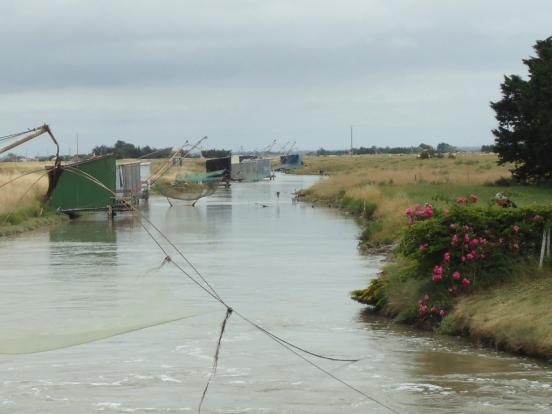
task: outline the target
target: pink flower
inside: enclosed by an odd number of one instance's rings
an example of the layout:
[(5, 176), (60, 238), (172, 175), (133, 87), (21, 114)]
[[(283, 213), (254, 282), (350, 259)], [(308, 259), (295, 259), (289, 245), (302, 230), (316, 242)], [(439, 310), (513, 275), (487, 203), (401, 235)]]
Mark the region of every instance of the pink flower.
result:
[(453, 285), (452, 288), (452, 290), (453, 292), (457, 291), (458, 288), (457, 285)]
[(469, 244), (465, 243), (463, 246), (466, 251), (469, 247)]
[(463, 197), (459, 197), (456, 199), (456, 203), (459, 205), (464, 205), (466, 203), (466, 199)]
[(423, 214), (426, 218), (430, 218), (433, 216), (434, 212), (432, 207), (430, 204), (426, 203), (424, 206)]
[(455, 245), (458, 241), (458, 237), (457, 234), (454, 234), (451, 240), (451, 245)]
[(456, 227), (457, 226), (453, 223), (451, 223), (449, 227), (450, 227), (451, 230), (454, 230)]
[(464, 225), (463, 228), (466, 232), (470, 230), (470, 226), (466, 225)]
[(430, 298), (429, 294), (427, 293), (425, 293), (423, 299), (424, 301), (428, 301)]
[(469, 244), (473, 247), (473, 246), (477, 246), (479, 243), (479, 239), (475, 238), (471, 240)]
[(460, 280), (461, 278), (461, 273), (457, 271), (455, 271), (454, 273), (453, 271), (452, 278), (455, 280)]
[(444, 255), (444, 261), (446, 262), (450, 262), (450, 260), (451, 256), (449, 252), (445, 252)]
[(535, 222), (536, 221), (542, 220), (542, 216), (541, 216), (537, 214), (532, 218)]
[(405, 215), (408, 216), (412, 216), (413, 213), (413, 209), (410, 207), (405, 210)]
[(472, 259), (473, 261), (475, 257), (472, 252), (468, 253), (466, 256), (466, 260), (471, 261)]
[(430, 310), (431, 313), (435, 313), (437, 310), (438, 309), (434, 306), (432, 306)]
[(442, 318), (446, 316), (447, 314), (448, 313), (444, 310), (442, 308), (439, 312), (440, 317)]
[(425, 305), (421, 305), (419, 308), (419, 313), (423, 315), (423, 314), (427, 313), (428, 309), (429, 308)]
[(428, 249), (429, 245), (428, 243), (422, 243), (421, 245), (420, 243), (419, 250), (424, 251)]
[(471, 241), (470, 240), (469, 234), (465, 234), (464, 236), (464, 240), (467, 242)]
[(462, 262), (465, 262), (466, 260), (466, 256), (462, 256), (461, 259)]
[(513, 243), (512, 247), (515, 249), (519, 249), (519, 244), (517, 243)]
[(478, 201), (478, 196), (474, 194), (470, 194), (469, 197), (469, 201), (472, 203), (474, 203)]
[(516, 233), (518, 233), (520, 231), (520, 227), (516, 225), (515, 224), (512, 228), (512, 230)]
[(445, 208), (443, 211), (444, 216), (448, 216), (449, 214), (449, 209)]
[(471, 283), (471, 281), (467, 278), (463, 278), (462, 283), (465, 286), (469, 286)]
[(442, 280), (442, 274), (433, 274), (432, 276), (432, 280), (433, 282), (437, 282), (441, 280)]
[(481, 245), (485, 245), (487, 242), (488, 241), (484, 238), (482, 236), (479, 240), (479, 242)]
[(434, 267), (433, 272), (436, 274), (442, 275), (443, 273), (443, 267), (438, 265)]

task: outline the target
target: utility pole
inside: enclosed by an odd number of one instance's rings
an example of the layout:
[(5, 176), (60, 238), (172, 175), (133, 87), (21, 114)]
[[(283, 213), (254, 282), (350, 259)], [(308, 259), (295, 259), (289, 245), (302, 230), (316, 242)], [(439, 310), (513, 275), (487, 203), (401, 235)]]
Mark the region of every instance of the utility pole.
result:
[(353, 154), (353, 125), (351, 125), (350, 128), (350, 155), (352, 158)]
[(77, 132), (76, 137), (76, 149), (77, 147), (76, 154), (76, 161), (79, 161), (79, 136)]

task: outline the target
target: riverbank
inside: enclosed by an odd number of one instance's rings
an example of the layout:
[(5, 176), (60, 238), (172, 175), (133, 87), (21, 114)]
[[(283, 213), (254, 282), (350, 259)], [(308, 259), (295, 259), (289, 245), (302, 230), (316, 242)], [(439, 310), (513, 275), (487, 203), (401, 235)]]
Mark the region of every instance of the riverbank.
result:
[(59, 224), (68, 220), (68, 217), (49, 210), (43, 210), (39, 208), (30, 207), (17, 210), (10, 214), (6, 214), (0, 215), (0, 238), (15, 235), (45, 227)]
[(10, 236), (34, 230), (43, 227), (58, 224), (65, 221), (66, 217), (44, 207), (44, 200), (48, 186), (48, 180), (45, 166), (49, 163), (33, 162), (2, 162), (0, 166), (0, 237)]
[[(494, 155), (470, 154), (451, 158), (421, 160), (411, 156), (308, 157), (304, 168), (296, 172), (300, 174), (323, 171), (331, 177), (300, 193), (301, 197), (310, 202), (339, 208), (359, 218), (363, 230), (359, 236), (361, 249), (368, 251), (391, 245), (397, 246), (403, 239), (406, 224), (405, 209), (416, 204), (431, 203), (432, 208), (445, 210), (456, 204), (457, 198), (477, 193), (481, 206), (493, 205), (496, 193), (502, 193), (514, 200), (521, 207), (549, 206), (552, 201), (549, 189), (512, 185), (507, 178), (507, 167), (496, 167)], [(552, 358), (552, 327), (549, 321), (552, 315), (546, 304), (552, 292), (552, 270), (536, 271), (535, 263), (527, 263), (524, 269), (516, 267), (508, 277), (501, 278), (501, 283), (471, 290), (469, 294), (458, 295), (451, 306), (441, 317), (420, 317), (420, 300), (429, 288), (427, 278), (418, 274), (417, 264), (397, 252), (389, 254), (390, 264), (386, 266), (380, 276), (367, 288), (352, 292), (353, 299), (372, 306), (375, 311), (401, 322), (454, 335), (464, 335), (482, 343), (515, 352), (532, 355), (548, 359)]]

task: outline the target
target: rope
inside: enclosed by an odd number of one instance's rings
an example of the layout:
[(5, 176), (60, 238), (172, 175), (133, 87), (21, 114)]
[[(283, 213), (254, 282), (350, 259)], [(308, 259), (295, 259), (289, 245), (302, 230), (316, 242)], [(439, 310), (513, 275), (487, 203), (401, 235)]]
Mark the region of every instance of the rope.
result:
[[(194, 268), (202, 280), (209, 288), (208, 289), (200, 283), (187, 272), (177, 263), (171, 260), (171, 261), (176, 267), (199, 287), (227, 308), (229, 307), (216, 292), (206, 279)], [(115, 196), (114, 192), (94, 177), (83, 171), (70, 167), (62, 167), (66, 170), (82, 177), (90, 180), (113, 195)], [(178, 251), (174, 245), (153, 223), (138, 210), (135, 207), (124, 201), (125, 204), (143, 220), (151, 226), (169, 242), (174, 249)], [(140, 221), (140, 225), (165, 255), (165, 257), (171, 257), (167, 251), (152, 234), (150, 230), (146, 227), (142, 221)], [(179, 252), (181, 256), (183, 254)]]
[(23, 177), (44, 171), (44, 168), (39, 168), (41, 169), (34, 170), (20, 175), (0, 185), (0, 189), (1, 189), (9, 184), (18, 180)]
[(34, 132), (40, 129), (41, 128), (32, 128), (34, 129), (29, 129), (29, 130), (16, 133), (10, 134), (3, 136), (0, 137), (0, 141), (8, 140), (19, 136), (24, 135), (29, 133)]
[[(205, 283), (206, 287), (198, 281), (177, 263), (173, 260), (170, 262), (200, 288), (217, 301), (226, 307), (227, 314), (221, 328), (221, 332), (215, 355), (215, 361), (212, 373), (203, 394), (199, 408), (200, 410), (211, 379), (216, 373), (216, 368), (218, 364), (220, 345), (227, 321), (231, 313), (234, 312), (241, 318), (248, 323), (265, 334), (274, 341), (326, 375), (355, 392), (395, 414), (400, 414), (398, 411), (381, 402), (355, 387), (318, 365), (299, 353), (299, 351), (318, 358), (334, 361), (347, 362), (356, 362), (360, 359), (341, 359), (324, 356), (307, 350), (291, 343), (281, 338), (234, 310), (220, 297), (216, 291), (199, 271), (167, 236), (136, 208), (123, 200), (126, 205), (142, 219), (150, 225), (192, 268), (198, 276)], [(64, 169), (88, 179), (105, 189), (115, 196), (115, 193), (94, 177), (83, 171), (70, 167), (63, 167)], [(141, 220), (140, 223), (142, 227), (150, 237), (165, 255), (165, 257), (170, 257), (166, 250), (153, 235)]]
[(182, 316), (154, 322), (147, 324), (135, 327), (124, 329), (111, 334), (101, 335), (92, 339), (73, 343), (62, 346), (58, 346), (50, 348), (45, 348), (34, 351), (22, 352), (0, 352), (0, 355), (22, 355), (20, 354), (28, 355), (41, 353), (55, 350), (59, 350), (73, 347), (97, 341), (115, 337), (134, 332), (147, 329), (188, 319), (213, 313), (212, 311), (201, 314), (199, 313), (190, 315)]
[(227, 308), (221, 327), (219, 335), (213, 363), (212, 371), (206, 384), (198, 407), (198, 414), (200, 414), (203, 403), (210, 384), (213, 378), (215, 377), (217, 369), (221, 346), (222, 338), (226, 329), (226, 325), (233, 311), (231, 308)]
[(276, 342), (286, 349), (294, 354), (301, 359), (328, 376), (338, 382), (345, 386), (351, 390), (361, 395), (371, 401), (395, 414), (401, 414), (400, 412), (389, 406), (372, 397), (366, 393), (343, 380), (324, 368), (313, 362), (286, 344), (282, 342), (277, 340)]
[(17, 201), (17, 202), (14, 206), (5, 217), (4, 220), (3, 225), (5, 225), (11, 216), (19, 205), (22, 200), (29, 192), (44, 176), (48, 174), (49, 173), (45, 172), (36, 179), (27, 189), (21, 196)]
[(345, 359), (330, 357), (315, 353), (308, 350), (304, 348), (297, 346), (290, 342), (285, 340), (269, 331), (258, 324), (252, 321), (237, 311), (234, 312), (245, 321), (265, 334), (271, 338), (288, 346), (309, 355), (322, 359), (339, 362), (357, 362), (361, 359)]

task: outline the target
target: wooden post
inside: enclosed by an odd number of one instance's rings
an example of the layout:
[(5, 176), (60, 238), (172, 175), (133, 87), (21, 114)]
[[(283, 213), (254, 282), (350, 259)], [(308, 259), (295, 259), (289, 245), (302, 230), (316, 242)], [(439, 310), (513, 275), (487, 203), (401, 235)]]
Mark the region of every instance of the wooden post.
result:
[(543, 235), (542, 239), (540, 256), (539, 263), (539, 269), (542, 269), (545, 255), (546, 247), (549, 236), (549, 230), (546, 226), (543, 230)]
[(547, 232), (546, 253), (546, 257), (550, 257), (550, 249), (551, 251), (550, 245), (551, 243), (550, 226), (547, 227)]

